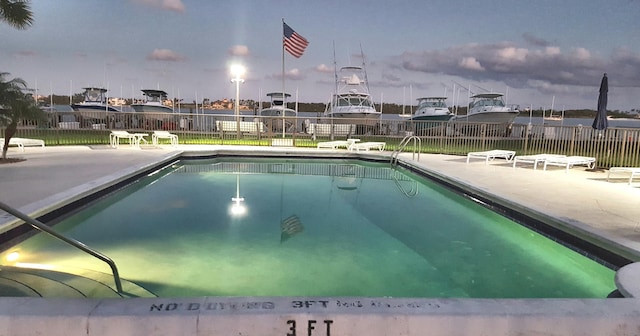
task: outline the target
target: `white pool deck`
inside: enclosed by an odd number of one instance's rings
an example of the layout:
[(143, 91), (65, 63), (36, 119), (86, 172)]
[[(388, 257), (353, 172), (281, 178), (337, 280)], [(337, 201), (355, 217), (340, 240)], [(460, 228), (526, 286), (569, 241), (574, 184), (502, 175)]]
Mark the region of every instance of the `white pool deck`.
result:
[[(40, 333), (50, 335), (353, 335), (423, 335), (427, 332), (436, 335), (543, 335), (640, 335), (640, 267), (634, 264), (619, 275), (616, 281), (624, 284), (626, 294), (635, 298), (613, 299), (405, 299), (377, 298), (283, 298), (257, 297), (227, 298), (87, 299), (0, 298), (0, 335), (31, 335)], [(607, 171), (588, 171), (582, 167), (571, 168), (567, 174), (564, 169), (535, 170), (527, 166), (513, 168), (511, 164), (502, 160), (466, 163), (466, 156), (421, 154), (419, 162), (412, 160), (412, 153), (400, 154), (400, 162), (408, 162), (456, 185), (473, 188), (534, 217), (549, 219), (566, 230), (636, 261), (640, 260), (640, 183), (627, 184), (626, 178), (607, 182)], [(390, 152), (351, 152), (340, 150), (275, 147), (181, 145), (177, 147), (165, 146), (145, 146), (141, 149), (75, 146), (49, 147), (45, 150), (26, 148), (24, 153), (10, 148), (8, 157), (23, 157), (27, 161), (0, 165), (0, 201), (31, 215), (37, 216), (129, 175), (143, 167), (174, 158), (181, 153), (266, 152), (297, 156), (308, 153), (334, 156), (337, 152), (349, 157), (388, 157)], [(15, 225), (13, 218), (0, 210), (0, 229)]]

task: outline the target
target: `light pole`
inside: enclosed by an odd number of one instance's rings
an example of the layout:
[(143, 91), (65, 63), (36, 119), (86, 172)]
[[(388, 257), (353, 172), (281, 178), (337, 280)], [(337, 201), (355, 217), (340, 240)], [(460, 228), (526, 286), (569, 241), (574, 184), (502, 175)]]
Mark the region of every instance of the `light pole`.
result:
[(235, 113), (237, 124), (237, 139), (240, 139), (241, 132), (240, 131), (239, 102), (239, 97), (240, 83), (242, 83), (245, 81), (241, 77), (245, 72), (246, 70), (243, 65), (235, 64), (231, 66), (231, 74), (235, 77), (231, 81), (236, 84), (236, 97), (234, 105)]

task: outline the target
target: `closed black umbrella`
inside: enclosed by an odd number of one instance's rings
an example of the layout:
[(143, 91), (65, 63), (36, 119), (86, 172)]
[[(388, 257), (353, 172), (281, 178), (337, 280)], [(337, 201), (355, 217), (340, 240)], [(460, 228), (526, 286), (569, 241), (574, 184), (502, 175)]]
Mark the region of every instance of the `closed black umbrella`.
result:
[(592, 127), (597, 130), (606, 130), (608, 126), (607, 117), (607, 111), (606, 113), (608, 94), (608, 80), (606, 72), (601, 81), (599, 92), (598, 102), (597, 107), (597, 112), (593, 122)]

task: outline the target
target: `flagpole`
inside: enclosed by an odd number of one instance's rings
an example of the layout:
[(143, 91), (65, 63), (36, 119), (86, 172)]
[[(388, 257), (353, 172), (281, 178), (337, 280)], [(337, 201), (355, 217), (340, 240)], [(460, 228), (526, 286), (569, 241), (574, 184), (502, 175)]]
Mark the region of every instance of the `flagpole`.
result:
[(283, 103), (282, 118), (283, 116), (282, 125), (282, 137), (285, 138), (285, 121), (284, 117), (285, 115), (285, 111), (287, 107), (286, 105), (285, 88), (285, 52), (284, 39), (285, 35), (284, 26), (285, 25), (284, 18), (282, 18), (282, 27), (283, 31), (282, 36), (282, 99)]

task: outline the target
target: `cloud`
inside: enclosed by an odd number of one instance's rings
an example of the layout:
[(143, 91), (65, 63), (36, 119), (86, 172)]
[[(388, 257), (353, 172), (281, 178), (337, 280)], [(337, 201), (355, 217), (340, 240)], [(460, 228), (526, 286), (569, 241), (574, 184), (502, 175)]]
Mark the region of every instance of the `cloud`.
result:
[(317, 72), (324, 73), (333, 73), (334, 71), (334, 69), (324, 64), (321, 64), (317, 66), (313, 69)]
[(228, 49), (228, 54), (234, 56), (248, 56), (249, 54), (249, 49), (247, 46), (243, 45), (235, 45)]
[[(302, 71), (296, 68), (289, 70), (285, 72), (285, 79), (288, 80), (303, 80), (307, 77), (306, 76)], [(282, 79), (282, 73), (277, 73), (279, 74), (273, 74), (265, 77), (272, 79)]]
[(39, 54), (35, 51), (31, 50), (21, 50), (23, 51), (19, 51), (14, 54), (17, 57), (33, 57), (38, 55)]
[(155, 50), (145, 58), (148, 60), (169, 61), (176, 62), (183, 61), (187, 58), (169, 49), (155, 49)]
[(185, 12), (185, 7), (181, 0), (132, 0), (137, 3), (148, 6), (162, 9), (172, 11), (183, 13)]
[(460, 67), (467, 69), (480, 71), (484, 71), (485, 70), (477, 60), (473, 57), (463, 57), (465, 58), (461, 59), (459, 63)]
[(608, 73), (610, 86), (619, 86), (640, 87), (640, 79), (637, 75), (640, 71), (640, 53), (627, 49), (619, 49), (607, 58), (582, 47), (576, 47), (564, 50), (556, 46), (524, 47), (511, 42), (501, 42), (489, 44), (473, 44), (459, 45), (444, 49), (408, 52), (384, 61), (387, 68), (397, 71), (405, 71), (454, 76), (477, 81), (501, 81), (515, 88), (534, 88), (532, 83), (536, 83), (535, 88), (543, 87), (538, 83), (543, 82), (561, 86), (597, 86), (604, 72)]
[(547, 41), (541, 38), (534, 36), (532, 33), (526, 32), (523, 35), (523, 39), (529, 44), (533, 46), (540, 47), (545, 47), (551, 44)]

